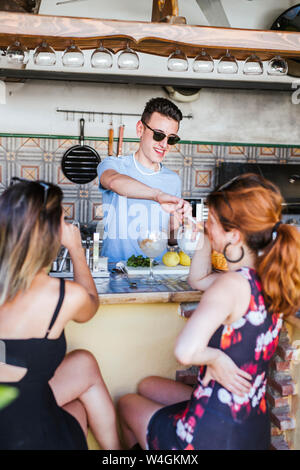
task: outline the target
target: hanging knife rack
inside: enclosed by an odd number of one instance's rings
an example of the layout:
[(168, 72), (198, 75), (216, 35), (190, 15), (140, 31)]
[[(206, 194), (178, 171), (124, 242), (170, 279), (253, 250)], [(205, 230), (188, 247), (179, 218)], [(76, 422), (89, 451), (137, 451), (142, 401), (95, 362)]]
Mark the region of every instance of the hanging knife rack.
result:
[[(121, 121), (124, 116), (129, 117), (138, 117), (142, 116), (140, 114), (130, 113), (125, 113), (123, 112), (119, 113), (115, 112), (93, 111), (77, 110), (63, 109), (57, 108), (56, 111), (60, 113), (65, 113), (66, 115), (67, 121), (68, 119), (68, 115), (72, 115), (72, 120), (74, 120), (75, 115), (78, 114), (82, 117), (86, 115), (88, 116), (88, 120), (91, 121), (95, 121), (95, 116), (101, 116), (103, 123), (104, 116), (110, 117), (114, 116), (118, 116)], [(193, 119), (193, 115), (191, 114), (187, 114), (189, 115), (183, 115), (183, 118), (188, 119)]]

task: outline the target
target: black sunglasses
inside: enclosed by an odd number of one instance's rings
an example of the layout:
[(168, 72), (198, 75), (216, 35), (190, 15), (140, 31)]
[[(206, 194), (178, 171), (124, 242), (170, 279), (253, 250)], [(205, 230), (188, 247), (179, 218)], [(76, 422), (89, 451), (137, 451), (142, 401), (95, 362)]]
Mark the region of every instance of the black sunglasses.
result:
[(48, 196), (48, 192), (50, 188), (50, 185), (42, 181), (38, 180), (30, 180), (23, 178), (16, 177), (12, 177), (10, 182), (10, 186), (14, 184), (19, 182), (26, 183), (36, 183), (40, 185), (44, 190), (44, 196), (43, 207), (47, 206), (46, 205), (47, 200)]
[(142, 120), (141, 122), (150, 130), (153, 132), (153, 139), (158, 142), (162, 141), (163, 140), (167, 137), (167, 141), (168, 145), (174, 145), (180, 141), (180, 137), (177, 135), (171, 135), (167, 136), (166, 134), (160, 131), (152, 129), (151, 127)]

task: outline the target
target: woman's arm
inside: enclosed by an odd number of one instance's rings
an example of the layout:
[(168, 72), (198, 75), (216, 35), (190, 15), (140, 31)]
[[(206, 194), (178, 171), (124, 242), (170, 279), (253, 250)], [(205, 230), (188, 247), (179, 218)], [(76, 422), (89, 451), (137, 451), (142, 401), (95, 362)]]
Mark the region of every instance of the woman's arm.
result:
[(188, 280), (189, 285), (194, 289), (204, 291), (208, 289), (213, 283), (223, 275), (223, 273), (215, 273), (212, 271), (211, 252), (211, 245), (208, 236), (204, 233), (204, 238), (200, 237), (194, 256), (193, 256), (189, 273)]
[(78, 228), (74, 225), (67, 223), (62, 218), (62, 227), (61, 242), (69, 251), (72, 260), (74, 271), (74, 283), (70, 283), (69, 291), (72, 295), (74, 306), (74, 315), (73, 320), (81, 322), (88, 321), (97, 311), (99, 304), (99, 298), (94, 281), (87, 263), (82, 245), (80, 232)]
[(175, 350), (175, 356), (182, 364), (189, 365), (207, 365), (210, 377), (217, 381), (230, 391), (238, 395), (242, 395), (248, 392), (251, 387), (249, 380), (252, 379), (250, 375), (237, 367), (230, 357), (226, 355), (223, 351), (208, 346), (209, 340), (217, 329), (232, 318), (236, 319), (244, 314), (249, 303), (250, 299), (250, 295), (248, 282), (235, 273), (226, 273), (208, 289), (203, 295), (199, 304), (179, 336), (176, 343)]

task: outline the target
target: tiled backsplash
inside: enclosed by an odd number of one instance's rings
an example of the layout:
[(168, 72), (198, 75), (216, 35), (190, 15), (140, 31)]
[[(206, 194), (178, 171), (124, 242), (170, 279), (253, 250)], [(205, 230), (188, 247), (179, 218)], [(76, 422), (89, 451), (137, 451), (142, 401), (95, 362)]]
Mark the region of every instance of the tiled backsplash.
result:
[[(69, 181), (61, 171), (61, 160), (64, 152), (73, 145), (78, 144), (77, 140), (55, 138), (49, 137), (48, 138), (0, 136), (0, 193), (8, 185), (12, 176), (17, 176), (29, 179), (43, 179), (57, 184), (64, 190), (64, 199), (63, 203), (66, 217), (71, 220), (75, 219), (85, 224), (92, 222), (101, 224), (102, 214), (101, 194), (98, 189), (98, 183), (97, 179), (87, 185), (76, 185)], [(188, 199), (205, 197), (215, 185), (215, 170), (219, 163), (223, 161), (239, 162), (282, 163), (294, 164), (300, 162), (300, 148), (283, 146), (265, 147), (258, 145), (211, 144), (191, 143), (180, 143), (174, 147), (172, 151), (165, 159), (164, 164), (169, 168), (177, 172), (182, 180), (182, 196)], [(108, 142), (101, 140), (89, 140), (87, 144), (95, 149), (102, 159), (106, 158)], [(123, 154), (127, 155), (137, 150), (138, 142), (127, 140), (123, 146)], [(117, 142), (115, 142), (115, 152), (117, 149)]]

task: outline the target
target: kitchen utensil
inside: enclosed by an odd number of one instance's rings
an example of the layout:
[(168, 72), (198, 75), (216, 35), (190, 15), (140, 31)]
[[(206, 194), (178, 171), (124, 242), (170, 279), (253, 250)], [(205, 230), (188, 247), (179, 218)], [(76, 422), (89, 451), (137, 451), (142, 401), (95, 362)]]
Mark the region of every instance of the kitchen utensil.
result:
[[(68, 253), (68, 249), (66, 248), (65, 247), (63, 253), (62, 257), (58, 270), (58, 272), (62, 272), (63, 268), (67, 258)], [(72, 225), (75, 225), (79, 230), (80, 228), (80, 223), (78, 221), (74, 220), (72, 223)]]
[(108, 155), (111, 156), (113, 155), (113, 144), (114, 132), (112, 120), (111, 119), (110, 127), (108, 133)]
[(126, 275), (129, 285), (130, 288), (137, 288), (137, 283), (135, 282), (130, 281), (126, 268), (123, 262), (117, 262), (116, 265), (116, 269), (120, 271), (124, 274)]
[(153, 260), (163, 252), (167, 248), (167, 244), (168, 240), (167, 234), (165, 231), (161, 231), (141, 230), (140, 235), (138, 238), (138, 244), (141, 250), (146, 256), (150, 258), (150, 270), (148, 282), (152, 284), (156, 282), (154, 278), (153, 271)]
[(117, 156), (122, 155), (123, 138), (124, 134), (124, 130), (125, 126), (124, 125), (120, 125), (119, 130), (119, 138), (117, 152)]
[(62, 160), (62, 170), (64, 174), (71, 182), (79, 184), (85, 184), (90, 182), (97, 177), (97, 167), (101, 160), (96, 150), (91, 147), (84, 144), (84, 119), (80, 119), (80, 136), (79, 145), (73, 146), (64, 153)]

